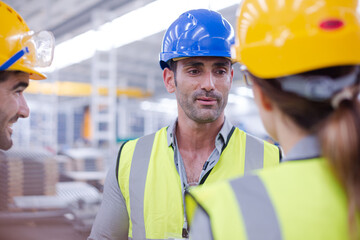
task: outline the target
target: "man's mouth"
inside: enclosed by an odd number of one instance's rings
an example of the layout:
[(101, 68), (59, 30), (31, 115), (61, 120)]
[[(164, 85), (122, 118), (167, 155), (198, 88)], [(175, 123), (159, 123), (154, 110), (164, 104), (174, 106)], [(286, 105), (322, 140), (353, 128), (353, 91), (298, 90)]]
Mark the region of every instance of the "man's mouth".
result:
[(13, 130), (12, 128), (14, 123), (16, 122), (12, 122), (8, 124), (8, 128), (10, 135), (12, 134)]
[(197, 98), (197, 101), (201, 103), (203, 105), (215, 105), (217, 103), (217, 99), (216, 98), (204, 97), (201, 97)]

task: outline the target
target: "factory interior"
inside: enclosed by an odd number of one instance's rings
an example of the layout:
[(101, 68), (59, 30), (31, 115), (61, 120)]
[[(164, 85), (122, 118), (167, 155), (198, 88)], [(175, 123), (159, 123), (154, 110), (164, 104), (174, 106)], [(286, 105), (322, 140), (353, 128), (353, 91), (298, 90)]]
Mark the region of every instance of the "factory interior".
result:
[[(119, 149), (124, 142), (156, 131), (172, 122), (177, 117), (177, 106), (175, 95), (167, 92), (164, 86), (162, 71), (159, 65), (159, 54), (163, 36), (167, 27), (183, 12), (190, 9), (206, 8), (218, 11), (234, 26), (240, 0), (63, 0), (3, 0), (19, 12), (33, 31), (48, 30), (54, 34), (56, 46), (52, 65), (44, 70), (48, 78), (40, 81), (32, 81), (24, 94), (31, 112), (29, 118), (21, 119), (13, 126), (13, 147), (8, 151), (0, 153), (0, 170), (2, 177), (0, 188), (0, 239), (28, 239), (32, 240), (51, 239), (86, 239), (90, 230), (101, 201), (104, 182), (108, 168), (116, 160)], [(242, 130), (266, 140), (272, 141), (266, 133), (256, 110), (251, 89), (245, 86), (239, 64), (234, 63), (234, 77), (225, 113), (226, 118)]]

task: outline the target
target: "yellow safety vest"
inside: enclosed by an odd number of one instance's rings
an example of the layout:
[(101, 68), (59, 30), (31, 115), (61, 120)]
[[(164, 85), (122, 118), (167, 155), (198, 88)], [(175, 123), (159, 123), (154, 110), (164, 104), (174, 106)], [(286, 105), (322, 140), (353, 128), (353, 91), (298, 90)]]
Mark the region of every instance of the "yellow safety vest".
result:
[(307, 240), (330, 240), (349, 239), (347, 214), (348, 208), (346, 195), (343, 189), (332, 173), (328, 164), (324, 159), (316, 159), (284, 162), (278, 167), (259, 171), (257, 174), (191, 189), (190, 193), (186, 194), (186, 211), (189, 222), (193, 220), (194, 214), (200, 205), (210, 218), (205, 220), (211, 224), (213, 239), (217, 240), (224, 239), (235, 239), (239, 240), (246, 239)]
[[(123, 145), (119, 153), (118, 166), (118, 180), (120, 188), (125, 200), (129, 217), (129, 239), (162, 239), (181, 238), (184, 218), (182, 191), (180, 178), (174, 163), (174, 150), (167, 142), (167, 128), (162, 128), (156, 133), (134, 140), (132, 140)], [(226, 146), (223, 150), (219, 160), (208, 176), (205, 183), (213, 182), (241, 175), (245, 172), (260, 168), (273, 166), (278, 164), (280, 155), (277, 147), (269, 143), (256, 138), (245, 133), (237, 128), (233, 128), (232, 134)]]

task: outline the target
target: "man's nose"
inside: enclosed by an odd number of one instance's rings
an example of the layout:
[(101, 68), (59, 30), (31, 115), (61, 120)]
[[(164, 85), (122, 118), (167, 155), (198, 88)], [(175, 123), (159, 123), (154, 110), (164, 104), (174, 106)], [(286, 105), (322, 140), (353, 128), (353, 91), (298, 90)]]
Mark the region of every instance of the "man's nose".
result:
[(22, 94), (20, 99), (19, 106), (19, 112), (18, 112), (20, 117), (25, 118), (27, 118), (29, 115), (29, 108), (23, 95)]
[(210, 72), (208, 72), (205, 76), (202, 82), (202, 89), (207, 90), (205, 91), (210, 91), (214, 89), (215, 87), (214, 83), (215, 79), (212, 73)]

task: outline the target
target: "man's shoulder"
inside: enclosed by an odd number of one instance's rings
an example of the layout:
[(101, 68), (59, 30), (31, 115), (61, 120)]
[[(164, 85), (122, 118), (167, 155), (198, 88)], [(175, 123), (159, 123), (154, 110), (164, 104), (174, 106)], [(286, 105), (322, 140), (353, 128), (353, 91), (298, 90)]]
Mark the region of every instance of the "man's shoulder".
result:
[(239, 128), (240, 127), (234, 127), (234, 132), (236, 132), (238, 136), (245, 136), (253, 139), (260, 142), (267, 142), (267, 141), (258, 136), (254, 135), (256, 134), (250, 133), (244, 130)]
[(251, 139), (255, 142), (257, 142), (266, 145), (266, 147), (272, 147), (277, 149), (278, 151), (278, 146), (274, 145), (276, 144), (271, 143), (264, 139), (260, 138), (260, 137), (255, 135), (251, 133), (246, 132), (243, 130), (237, 127), (235, 127), (234, 130), (235, 133), (236, 131), (236, 134), (232, 134), (232, 136), (236, 135), (237, 137), (241, 137), (245, 136), (247, 138)]
[(237, 137), (241, 137), (249, 135), (248, 133), (238, 127), (235, 126), (234, 125), (229, 133), (229, 136), (227, 137), (232, 137), (236, 136)]
[(166, 134), (167, 132), (168, 126), (166, 126), (156, 131), (136, 138), (129, 139), (122, 144), (121, 148), (126, 147), (130, 147), (128, 146), (134, 145), (140, 140), (142, 140), (152, 138), (157, 134)]

